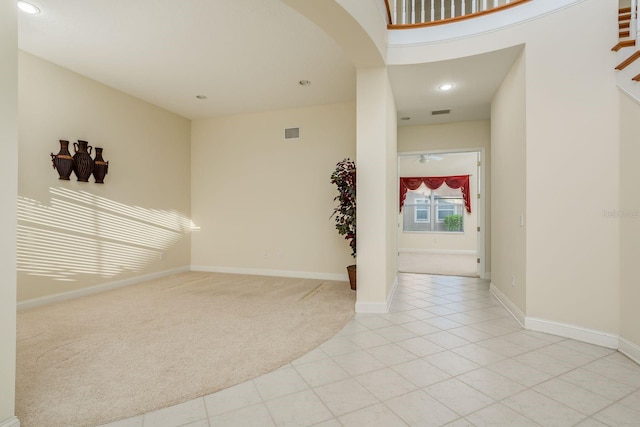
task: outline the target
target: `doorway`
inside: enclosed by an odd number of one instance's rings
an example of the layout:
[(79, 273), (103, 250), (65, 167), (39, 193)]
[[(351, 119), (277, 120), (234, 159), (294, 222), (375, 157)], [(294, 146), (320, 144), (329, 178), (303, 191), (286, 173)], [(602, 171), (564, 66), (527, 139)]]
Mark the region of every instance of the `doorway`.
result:
[[(416, 177), (469, 177), (467, 202), (460, 184), (453, 179), (440, 183), (441, 180), (423, 180), (417, 188), (408, 189), (398, 218), (398, 272), (475, 277), (484, 277), (485, 268), (484, 257), (484, 228), (482, 224), (484, 209), (481, 193), (482, 187), (482, 149), (458, 151), (400, 153), (398, 159), (399, 178)], [(418, 181), (410, 185), (418, 185)]]

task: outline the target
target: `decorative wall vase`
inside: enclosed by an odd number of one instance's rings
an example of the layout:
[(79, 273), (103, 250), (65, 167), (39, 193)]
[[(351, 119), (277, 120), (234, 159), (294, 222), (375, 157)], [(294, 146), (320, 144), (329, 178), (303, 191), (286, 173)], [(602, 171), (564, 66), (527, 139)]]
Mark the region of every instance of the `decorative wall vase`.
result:
[(95, 147), (95, 153), (94, 164), (93, 175), (95, 179), (95, 183), (104, 183), (104, 178), (108, 171), (108, 161), (105, 162), (102, 155), (103, 148)]
[(92, 146), (89, 146), (87, 141), (78, 140), (78, 142), (74, 144), (75, 154), (73, 155), (74, 163), (74, 172), (77, 177), (77, 180), (83, 182), (87, 182), (93, 171), (94, 167), (94, 161), (91, 157)]
[(51, 153), (53, 168), (57, 170), (59, 174), (59, 179), (64, 180), (68, 180), (74, 168), (74, 160), (70, 153), (68, 149), (69, 141), (65, 140), (59, 140), (60, 144), (60, 149), (59, 153), (55, 155)]

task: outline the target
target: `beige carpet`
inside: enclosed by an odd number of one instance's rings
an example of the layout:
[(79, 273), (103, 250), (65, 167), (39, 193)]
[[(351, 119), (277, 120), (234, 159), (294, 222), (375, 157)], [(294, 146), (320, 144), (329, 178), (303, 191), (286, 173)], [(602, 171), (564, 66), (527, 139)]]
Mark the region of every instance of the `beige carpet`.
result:
[(452, 254), (432, 253), (400, 252), (398, 259), (398, 269), (400, 272), (442, 275), (448, 275), (472, 277), (477, 277), (477, 259), (476, 255), (470, 254)]
[(23, 427), (93, 426), (140, 414), (208, 394), (271, 371), (305, 354), (337, 333), (354, 314), (355, 293), (343, 282), (193, 272), (180, 274), (65, 302), (18, 312), (17, 373), (17, 414)]

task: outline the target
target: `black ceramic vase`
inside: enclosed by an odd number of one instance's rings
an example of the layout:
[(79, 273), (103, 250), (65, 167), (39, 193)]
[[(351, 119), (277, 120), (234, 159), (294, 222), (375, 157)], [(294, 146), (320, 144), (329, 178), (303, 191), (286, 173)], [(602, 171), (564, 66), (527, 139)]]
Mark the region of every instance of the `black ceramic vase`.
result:
[(53, 168), (56, 169), (59, 175), (59, 179), (64, 180), (68, 180), (74, 168), (74, 160), (70, 153), (68, 149), (69, 141), (63, 140), (59, 140), (60, 144), (60, 149), (59, 153), (55, 155), (51, 153)]
[(87, 182), (93, 171), (94, 167), (94, 161), (90, 156), (92, 148), (87, 141), (78, 140), (78, 142), (74, 144), (75, 154), (73, 155), (74, 165), (74, 172), (77, 177), (77, 180), (83, 182)]
[(108, 171), (108, 161), (104, 161), (102, 154), (103, 148), (95, 147), (95, 153), (93, 175), (96, 183), (104, 183), (104, 179)]

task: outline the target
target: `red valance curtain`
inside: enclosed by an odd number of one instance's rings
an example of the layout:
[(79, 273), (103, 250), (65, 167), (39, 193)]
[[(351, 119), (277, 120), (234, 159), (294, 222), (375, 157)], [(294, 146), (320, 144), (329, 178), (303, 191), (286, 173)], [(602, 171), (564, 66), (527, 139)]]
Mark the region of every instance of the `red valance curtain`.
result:
[(423, 182), (430, 190), (435, 190), (442, 186), (443, 183), (453, 189), (461, 189), (465, 206), (467, 212), (471, 213), (469, 181), (469, 175), (463, 175), (459, 176), (429, 177), (400, 177), (400, 190), (399, 194), (400, 198), (400, 211), (401, 211), (406, 198), (406, 194), (408, 190), (417, 190)]

